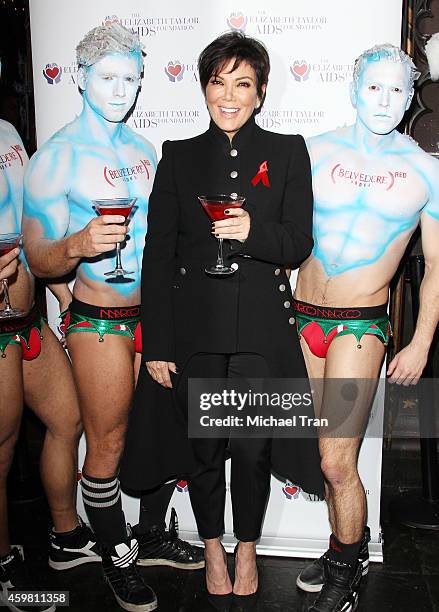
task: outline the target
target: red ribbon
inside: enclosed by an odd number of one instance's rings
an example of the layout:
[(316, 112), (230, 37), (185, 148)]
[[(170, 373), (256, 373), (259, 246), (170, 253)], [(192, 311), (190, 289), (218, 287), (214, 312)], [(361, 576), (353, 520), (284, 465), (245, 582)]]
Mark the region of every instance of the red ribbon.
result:
[(263, 161), (260, 165), (259, 169), (257, 173), (253, 178), (251, 182), (253, 186), (256, 186), (261, 180), (265, 187), (270, 187), (270, 184), (268, 176), (268, 168), (267, 161)]

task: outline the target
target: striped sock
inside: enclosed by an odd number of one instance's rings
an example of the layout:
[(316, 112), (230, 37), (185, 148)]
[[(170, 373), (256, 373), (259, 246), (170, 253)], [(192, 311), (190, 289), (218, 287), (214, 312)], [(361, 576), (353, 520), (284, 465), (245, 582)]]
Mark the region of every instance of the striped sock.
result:
[(84, 506), (91, 526), (99, 542), (106, 545), (113, 546), (127, 540), (127, 533), (126, 524), (121, 502), (121, 497), (120, 484), (116, 476), (104, 479), (91, 476), (82, 471), (81, 487)]

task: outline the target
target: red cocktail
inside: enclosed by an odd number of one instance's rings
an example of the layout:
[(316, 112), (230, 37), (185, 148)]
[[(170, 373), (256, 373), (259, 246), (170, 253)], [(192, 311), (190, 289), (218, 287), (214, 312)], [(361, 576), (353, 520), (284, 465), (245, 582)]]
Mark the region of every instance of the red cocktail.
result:
[[(198, 196), (198, 198), (212, 221), (217, 221), (226, 219), (234, 215), (225, 215), (225, 210), (242, 207), (243, 203), (245, 202), (245, 198), (241, 196), (229, 196), (220, 194), (216, 195)], [(223, 244), (223, 239), (219, 238), (217, 262), (204, 270), (207, 274), (215, 276), (227, 276), (231, 275), (235, 272), (234, 268), (224, 265), (222, 248)]]
[[(122, 215), (125, 219), (125, 224), (132, 210), (137, 198), (133, 197), (134, 198), (120, 198), (100, 199), (92, 200), (95, 209), (99, 215)], [(119, 242), (116, 245), (116, 266), (114, 270), (104, 273), (104, 275), (109, 277), (105, 282), (134, 282), (134, 279), (124, 276), (135, 272), (124, 270), (121, 263), (121, 246)]]
[[(22, 316), (26, 314), (23, 310), (11, 307), (8, 289), (8, 279), (4, 279), (1, 281), (3, 289), (5, 308), (0, 311), (0, 319), (13, 318)], [(22, 237), (21, 233), (9, 233), (7, 234), (0, 234), (0, 257), (11, 251), (18, 246)]]

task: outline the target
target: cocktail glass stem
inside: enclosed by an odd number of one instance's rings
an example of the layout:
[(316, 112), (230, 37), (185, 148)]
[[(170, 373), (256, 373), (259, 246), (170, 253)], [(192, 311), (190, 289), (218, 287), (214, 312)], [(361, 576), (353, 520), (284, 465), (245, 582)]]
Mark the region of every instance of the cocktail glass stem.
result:
[(12, 309), (10, 303), (8, 288), (8, 283), (7, 279), (3, 279), (1, 282), (2, 282), (4, 297), (4, 305), (5, 303), (4, 313), (7, 313), (12, 311)]
[[(118, 242), (116, 245), (116, 265), (115, 272), (118, 273), (123, 274), (123, 271), (121, 261), (121, 244)], [(126, 272), (129, 274), (132, 272)]]
[(224, 239), (220, 238), (218, 239), (219, 243), (218, 248), (217, 262), (216, 266), (219, 270), (220, 268), (224, 268), (223, 253), (223, 240)]

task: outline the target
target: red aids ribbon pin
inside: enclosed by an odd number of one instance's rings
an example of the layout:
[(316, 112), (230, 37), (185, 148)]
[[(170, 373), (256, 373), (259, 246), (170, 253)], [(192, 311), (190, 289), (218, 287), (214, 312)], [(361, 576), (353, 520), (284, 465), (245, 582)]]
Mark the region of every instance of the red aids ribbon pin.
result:
[(270, 187), (270, 184), (268, 176), (268, 168), (267, 161), (263, 161), (260, 165), (259, 169), (257, 173), (253, 178), (251, 182), (253, 186), (256, 186), (261, 180), (265, 187)]

